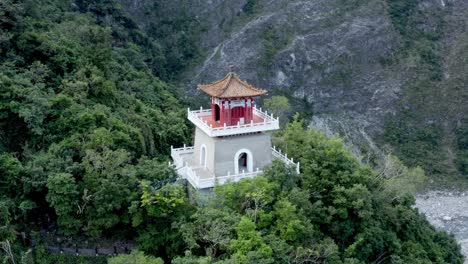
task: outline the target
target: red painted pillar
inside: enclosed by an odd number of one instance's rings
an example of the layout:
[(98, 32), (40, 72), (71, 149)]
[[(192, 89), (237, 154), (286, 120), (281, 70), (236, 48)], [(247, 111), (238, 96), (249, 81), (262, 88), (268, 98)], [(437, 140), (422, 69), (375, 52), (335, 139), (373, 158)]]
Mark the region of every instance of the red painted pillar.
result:
[(244, 101), (244, 110), (245, 122), (246, 124), (250, 123), (251, 117), (250, 112), (250, 108), (248, 104), (249, 100), (249, 98), (245, 98)]
[(224, 100), (221, 100), (220, 116), (220, 124), (224, 125), (225, 122), (226, 124), (225, 113), (225, 107)]
[(244, 109), (243, 113), (244, 111), (243, 115), (245, 124), (248, 124), (250, 122), (249, 117), (248, 110), (248, 106), (247, 104), (248, 98), (243, 98), (244, 100), (243, 105), (244, 103), (243, 107)]
[(228, 107), (227, 105), (226, 114), (226, 122), (228, 125), (232, 125), (231, 107), (231, 102), (229, 98), (227, 101), (226, 100)]
[(249, 118), (248, 122), (250, 123), (253, 118), (252, 117), (252, 109), (251, 98), (247, 98), (247, 103), (246, 101), (247, 106), (247, 110)]
[(250, 99), (251, 106), (250, 109), (250, 114), (252, 118), (253, 121), (254, 118), (253, 114), (253, 110), (255, 103), (254, 99), (252, 96)]
[(216, 115), (215, 111), (216, 112), (214, 99), (212, 96), (211, 100), (211, 104), (212, 118), (213, 121), (216, 121)]

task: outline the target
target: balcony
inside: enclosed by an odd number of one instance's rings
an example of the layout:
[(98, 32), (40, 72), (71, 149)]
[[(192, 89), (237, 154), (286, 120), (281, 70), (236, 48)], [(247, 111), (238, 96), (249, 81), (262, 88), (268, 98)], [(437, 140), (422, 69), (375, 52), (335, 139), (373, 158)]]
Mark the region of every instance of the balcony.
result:
[[(211, 188), (217, 185), (221, 185), (230, 182), (236, 182), (246, 178), (252, 178), (264, 172), (258, 169), (252, 172), (247, 172), (243, 171), (238, 174), (232, 174), (228, 173), (228, 175), (216, 176), (205, 168), (196, 164), (191, 161), (194, 152), (194, 148), (185, 146), (182, 148), (171, 148), (171, 156), (176, 170), (182, 179), (186, 179), (194, 188), (199, 189)], [(288, 158), (286, 154), (283, 153), (275, 147), (272, 147), (272, 156), (281, 160), (287, 165), (295, 168), (297, 173), (299, 173), (299, 162), (295, 163), (293, 159)]]
[(190, 111), (188, 108), (188, 119), (194, 124), (208, 135), (208, 136), (213, 137), (227, 136), (232, 135), (258, 132), (275, 130), (279, 129), (279, 119), (269, 115), (268, 115), (267, 111), (263, 112), (255, 107), (253, 109), (253, 119), (250, 123), (246, 124), (240, 124), (228, 126), (225, 124), (220, 124), (216, 122), (212, 119), (212, 113), (211, 109), (202, 109), (194, 111)]

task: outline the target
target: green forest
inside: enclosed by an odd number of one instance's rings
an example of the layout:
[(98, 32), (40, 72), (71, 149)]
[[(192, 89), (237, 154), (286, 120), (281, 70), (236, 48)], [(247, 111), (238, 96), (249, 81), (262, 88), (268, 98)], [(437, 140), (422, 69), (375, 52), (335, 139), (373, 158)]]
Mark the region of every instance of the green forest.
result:
[[(216, 187), (211, 195), (196, 195), (168, 165), (171, 145), (178, 146), (191, 141), (193, 129), (186, 119), (186, 107), (194, 102), (170, 81), (178, 69), (187, 65), (196, 52), (177, 47), (181, 54), (166, 53), (168, 44), (148, 36), (127, 16), (116, 1), (62, 0), (33, 1), (0, 0), (0, 262), (5, 263), (357, 263), (464, 263), (454, 236), (434, 229), (414, 206), (413, 189), (425, 179), (424, 172), (419, 168), (407, 168), (395, 157), (384, 171), (363, 164), (349, 152), (340, 139), (328, 137), (307, 127), (298, 115), (273, 136), (275, 143), (301, 163), (301, 174), (277, 161), (260, 177)], [(43, 232), (80, 239), (134, 241), (136, 247), (131, 253), (112, 257), (86, 257), (52, 253), (44, 249)], [(183, 46), (183, 39), (176, 43)]]

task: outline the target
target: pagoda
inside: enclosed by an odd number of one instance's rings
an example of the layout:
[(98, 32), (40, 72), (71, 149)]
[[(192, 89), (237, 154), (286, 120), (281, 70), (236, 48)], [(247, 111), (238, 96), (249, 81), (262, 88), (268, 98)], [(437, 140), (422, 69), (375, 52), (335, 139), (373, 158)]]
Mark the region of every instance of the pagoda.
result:
[(174, 162), (174, 166), (180, 176), (185, 179), (196, 189), (210, 188), (230, 181), (237, 181), (243, 178), (251, 178), (263, 172), (263, 168), (271, 164), (273, 158), (279, 158), (289, 165), (294, 165), (299, 173), (299, 165), (271, 145), (271, 136), (265, 132), (279, 129), (279, 119), (257, 108), (255, 104), (255, 98), (267, 94), (266, 90), (256, 88), (241, 79), (235, 73), (230, 72), (223, 79), (210, 84), (198, 85), (198, 89), (211, 96), (211, 109), (187, 110), (188, 119), (195, 125), (194, 147), (171, 148), (171, 156)]

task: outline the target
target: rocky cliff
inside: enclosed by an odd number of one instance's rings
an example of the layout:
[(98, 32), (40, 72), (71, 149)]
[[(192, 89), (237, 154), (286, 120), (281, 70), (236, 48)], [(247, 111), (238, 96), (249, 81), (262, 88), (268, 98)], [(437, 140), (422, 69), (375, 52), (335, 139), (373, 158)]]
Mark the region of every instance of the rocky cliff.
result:
[(356, 152), (379, 154), (382, 150), (395, 152), (410, 165), (421, 165), (434, 174), (465, 174), (463, 164), (467, 145), (459, 140), (464, 137), (467, 108), (467, 31), (468, 3), (464, 0), (314, 0), (307, 1), (291, 0), (251, 0), (231, 1), (223, 0), (171, 1), (121, 0), (129, 13), (149, 32), (181, 19), (190, 26), (179, 29), (193, 38), (184, 45), (194, 45), (199, 53), (178, 76), (177, 81), (191, 93), (196, 93), (195, 84), (210, 82), (223, 77), (232, 65), (242, 78), (259, 87), (269, 89), (272, 94), (282, 94), (288, 96), (299, 111), (312, 111), (311, 125), (332, 134), (341, 134), (351, 142)]

